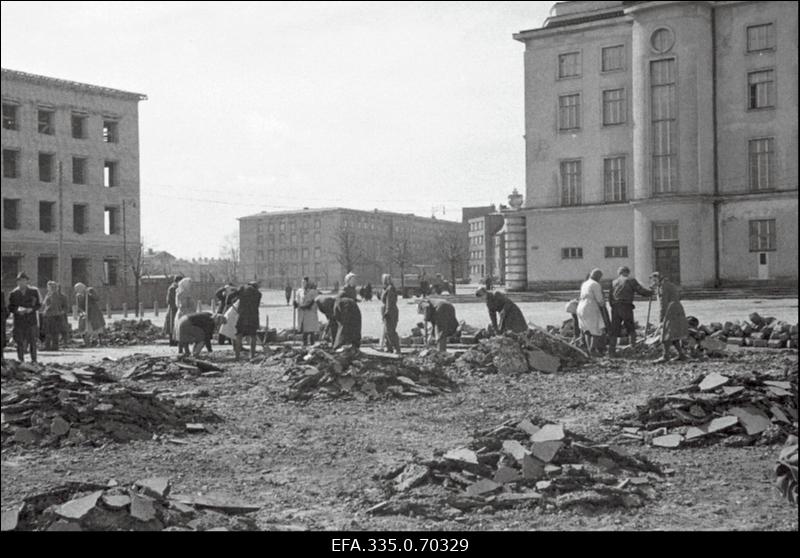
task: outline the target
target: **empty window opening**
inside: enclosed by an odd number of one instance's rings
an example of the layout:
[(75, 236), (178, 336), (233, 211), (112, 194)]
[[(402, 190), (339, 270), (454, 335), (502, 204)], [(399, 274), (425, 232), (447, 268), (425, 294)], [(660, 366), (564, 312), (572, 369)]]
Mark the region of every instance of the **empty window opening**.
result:
[(86, 258), (72, 258), (71, 262), (72, 284), (81, 283), (90, 284), (89, 277), (89, 260)]
[(55, 221), (54, 216), (55, 202), (45, 201), (39, 201), (39, 230), (48, 234), (54, 230), (54, 223)]
[(104, 214), (104, 231), (106, 235), (116, 235), (120, 233), (119, 224), (119, 209), (115, 207), (105, 207)]
[(107, 258), (103, 260), (104, 270), (104, 276), (103, 281), (104, 285), (109, 286), (116, 286), (118, 283), (118, 275), (119, 267), (118, 260), (113, 258)]
[(80, 234), (86, 233), (88, 229), (88, 206), (81, 204), (75, 204), (73, 207), (73, 229), (75, 233)]
[(72, 137), (76, 139), (83, 139), (87, 138), (88, 128), (88, 116), (84, 114), (72, 113), (71, 119)]
[(104, 187), (118, 187), (118, 162), (106, 161), (104, 163)]
[(19, 150), (5, 149), (3, 151), (3, 177), (8, 178), (19, 178)]
[(21, 257), (17, 256), (2, 256), (1, 264), (2, 272), (2, 282), (4, 285), (13, 283), (15, 280), (17, 275), (21, 270)]
[(118, 143), (118, 122), (113, 120), (104, 119), (103, 124), (103, 138), (104, 142), (109, 143)]
[(39, 108), (37, 120), (38, 124), (38, 132), (42, 134), (53, 135), (55, 134), (55, 126), (54, 119), (55, 113), (52, 109)]
[(46, 288), (48, 280), (57, 280), (56, 273), (56, 258), (52, 256), (40, 256), (37, 261), (37, 286), (41, 288)]
[(20, 228), (19, 216), (20, 200), (18, 199), (3, 198), (3, 228), (10, 230), (16, 230)]
[(46, 153), (39, 153), (38, 162), (39, 180), (43, 182), (52, 182), (54, 173), (53, 167), (54, 165), (54, 155)]
[(75, 184), (87, 184), (87, 169), (88, 163), (86, 158), (74, 157), (72, 159), (72, 182)]
[(18, 130), (19, 126), (19, 121), (18, 117), (19, 109), (18, 105), (10, 103), (2, 103), (2, 111), (3, 129), (12, 130)]

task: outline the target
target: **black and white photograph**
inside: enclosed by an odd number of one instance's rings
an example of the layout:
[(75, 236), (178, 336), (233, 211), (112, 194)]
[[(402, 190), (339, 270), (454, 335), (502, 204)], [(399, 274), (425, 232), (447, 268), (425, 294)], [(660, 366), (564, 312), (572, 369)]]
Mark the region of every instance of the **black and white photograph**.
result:
[(562, 550), (576, 531), (656, 535), (662, 532), (798, 532), (798, 3), (791, 1), (2, 1), (2, 363), (0, 432), (2, 531), (147, 532), (256, 532), (265, 553), (282, 539), (296, 553), (496, 553), (512, 540), (537, 553), (554, 534)]

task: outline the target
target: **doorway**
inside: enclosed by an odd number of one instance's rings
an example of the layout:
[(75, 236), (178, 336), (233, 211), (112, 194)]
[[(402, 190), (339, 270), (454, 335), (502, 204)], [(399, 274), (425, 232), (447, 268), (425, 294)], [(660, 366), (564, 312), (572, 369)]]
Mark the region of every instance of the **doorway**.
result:
[(666, 277), (676, 284), (680, 284), (681, 273), (680, 272), (680, 251), (678, 235), (678, 222), (653, 223), (654, 268), (657, 272)]
[(769, 269), (768, 256), (767, 252), (760, 252), (758, 255), (758, 280), (769, 280)]

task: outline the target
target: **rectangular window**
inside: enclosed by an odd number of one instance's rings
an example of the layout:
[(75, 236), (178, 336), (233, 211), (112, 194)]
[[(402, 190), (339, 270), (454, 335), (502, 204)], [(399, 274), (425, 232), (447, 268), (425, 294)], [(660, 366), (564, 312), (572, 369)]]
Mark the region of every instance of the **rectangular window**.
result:
[(754, 109), (774, 107), (775, 103), (775, 83), (774, 70), (768, 69), (748, 73), (748, 109)]
[(567, 248), (562, 248), (562, 259), (583, 259), (583, 251), (582, 247), (569, 247)]
[(39, 133), (49, 135), (54, 135), (55, 131), (54, 119), (55, 113), (52, 109), (38, 108), (37, 124)]
[(38, 158), (38, 162), (39, 180), (43, 182), (53, 182), (53, 173), (54, 154), (39, 153)]
[(675, 63), (674, 59), (651, 61), (651, 116), (652, 138), (652, 190), (655, 195), (677, 191), (677, 118), (675, 98)]
[(573, 160), (571, 161), (562, 161), (560, 164), (561, 188), (561, 206), (569, 206), (580, 205), (581, 201), (581, 160)]
[(118, 143), (118, 122), (114, 120), (104, 119), (103, 124), (103, 141), (107, 143)]
[(623, 70), (625, 66), (625, 56), (624, 45), (618, 45), (616, 46), (606, 47), (602, 48), (601, 55), (601, 71), (606, 72), (619, 70)]
[(18, 130), (19, 126), (19, 106), (12, 103), (4, 103), (2, 105), (2, 109), (3, 129), (12, 130)]
[(18, 256), (2, 256), (0, 268), (2, 271), (2, 283), (5, 284), (12, 283), (15, 281), (17, 274), (21, 271), (20, 266), (20, 262), (21, 258)]
[(580, 94), (573, 94), (569, 95), (559, 96), (559, 130), (568, 130), (580, 128)]
[(3, 149), (3, 177), (8, 178), (19, 178), (19, 151), (11, 149)]
[(771, 23), (749, 26), (747, 26), (747, 52), (755, 52), (775, 49), (774, 25)]
[(302, 251), (301, 256), (302, 260), (308, 260), (310, 257), (310, 250), (307, 248), (302, 248)]
[(3, 198), (3, 225), (5, 229), (12, 230), (16, 230), (20, 228), (19, 214), (20, 200), (18, 199), (13, 199)]
[(103, 260), (104, 270), (104, 277), (103, 281), (104, 285), (109, 286), (116, 286), (118, 283), (118, 260), (111, 258), (107, 258)]
[(764, 219), (762, 220), (751, 220), (749, 224), (750, 252), (772, 251), (776, 251), (776, 221), (773, 219)]
[(87, 218), (88, 210), (86, 205), (80, 204), (75, 204), (73, 207), (73, 231), (78, 234), (83, 234), (87, 232), (88, 228)]
[(612, 125), (621, 124), (626, 122), (626, 114), (625, 89), (614, 89), (612, 90), (606, 90), (602, 92), (602, 117), (603, 125)]
[(775, 158), (774, 147), (774, 138), (761, 138), (748, 141), (749, 178), (750, 190), (754, 191), (769, 190), (775, 188), (774, 179), (774, 162)]
[(558, 55), (558, 78), (576, 77), (580, 76), (580, 52), (572, 52)]
[(628, 258), (628, 246), (606, 246), (605, 249), (605, 258)]
[(87, 165), (88, 163), (86, 158), (74, 157), (72, 159), (72, 182), (75, 184), (86, 184), (87, 178)]
[(120, 233), (119, 210), (117, 207), (110, 207), (106, 206), (104, 210), (104, 233), (107, 235), (116, 235)]
[(104, 161), (104, 187), (116, 187), (119, 185), (118, 180), (118, 163), (111, 161)]
[(626, 188), (626, 158), (623, 156), (604, 159), (604, 183), (605, 199), (606, 203), (623, 202), (627, 201)]
[(262, 250), (258, 250), (257, 253), (257, 259), (259, 262), (264, 261), (264, 251)]
[(86, 258), (71, 258), (72, 284), (80, 282), (85, 284), (89, 284), (89, 260)]
[(39, 230), (42, 232), (49, 233), (54, 230), (54, 216), (55, 202), (43, 201), (39, 201)]
[(37, 258), (37, 286), (41, 288), (46, 288), (48, 280), (56, 280), (56, 275), (55, 271), (56, 267), (56, 258), (51, 256), (44, 256)]
[(77, 113), (72, 113), (71, 118), (72, 137), (76, 139), (83, 139), (87, 138), (88, 124), (88, 115)]
[(666, 222), (662, 223), (653, 223), (653, 238), (654, 242), (678, 242), (679, 239), (678, 234), (678, 222)]

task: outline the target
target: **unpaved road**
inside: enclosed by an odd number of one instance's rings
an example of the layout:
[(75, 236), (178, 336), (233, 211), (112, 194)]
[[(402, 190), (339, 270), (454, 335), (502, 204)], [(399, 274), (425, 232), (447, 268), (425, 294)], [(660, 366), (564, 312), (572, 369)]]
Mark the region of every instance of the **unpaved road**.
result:
[[(715, 371), (730, 374), (752, 370), (781, 370), (797, 366), (797, 352), (742, 353), (725, 360), (658, 366), (636, 361), (603, 361), (581, 370), (547, 376), (535, 373), (512, 377), (463, 377), (459, 392), (439, 397), (371, 402), (344, 400), (291, 403), (281, 400), (280, 371), (249, 364), (229, 367), (223, 377), (139, 383), (143, 388), (182, 391), (204, 386), (211, 396), (190, 399), (219, 413), (225, 420), (212, 433), (184, 438), (187, 446), (159, 441), (112, 444), (100, 448), (26, 449), (10, 446), (2, 450), (2, 505), (4, 509), (28, 495), (68, 480), (129, 482), (142, 477), (161, 475), (172, 477), (175, 492), (222, 491), (263, 504), (256, 516), (260, 529), (302, 529), (586, 530), (798, 530), (797, 511), (781, 500), (770, 484), (778, 445), (729, 448), (719, 444), (695, 449), (667, 450), (629, 445), (676, 472), (659, 485), (660, 497), (637, 510), (610, 510), (590, 515), (576, 511), (554, 513), (528, 509), (466, 514), (444, 521), (399, 516), (369, 517), (363, 510), (385, 498), (373, 476), (403, 463), (416, 454), (428, 457), (435, 450), (449, 450), (468, 441), (473, 430), (494, 426), (506, 419), (535, 415), (568, 422), (571, 429), (599, 440), (607, 439), (615, 430), (606, 420), (630, 411), (648, 396), (683, 386), (700, 373)], [(231, 356), (222, 352), (216, 357), (226, 362)]]

